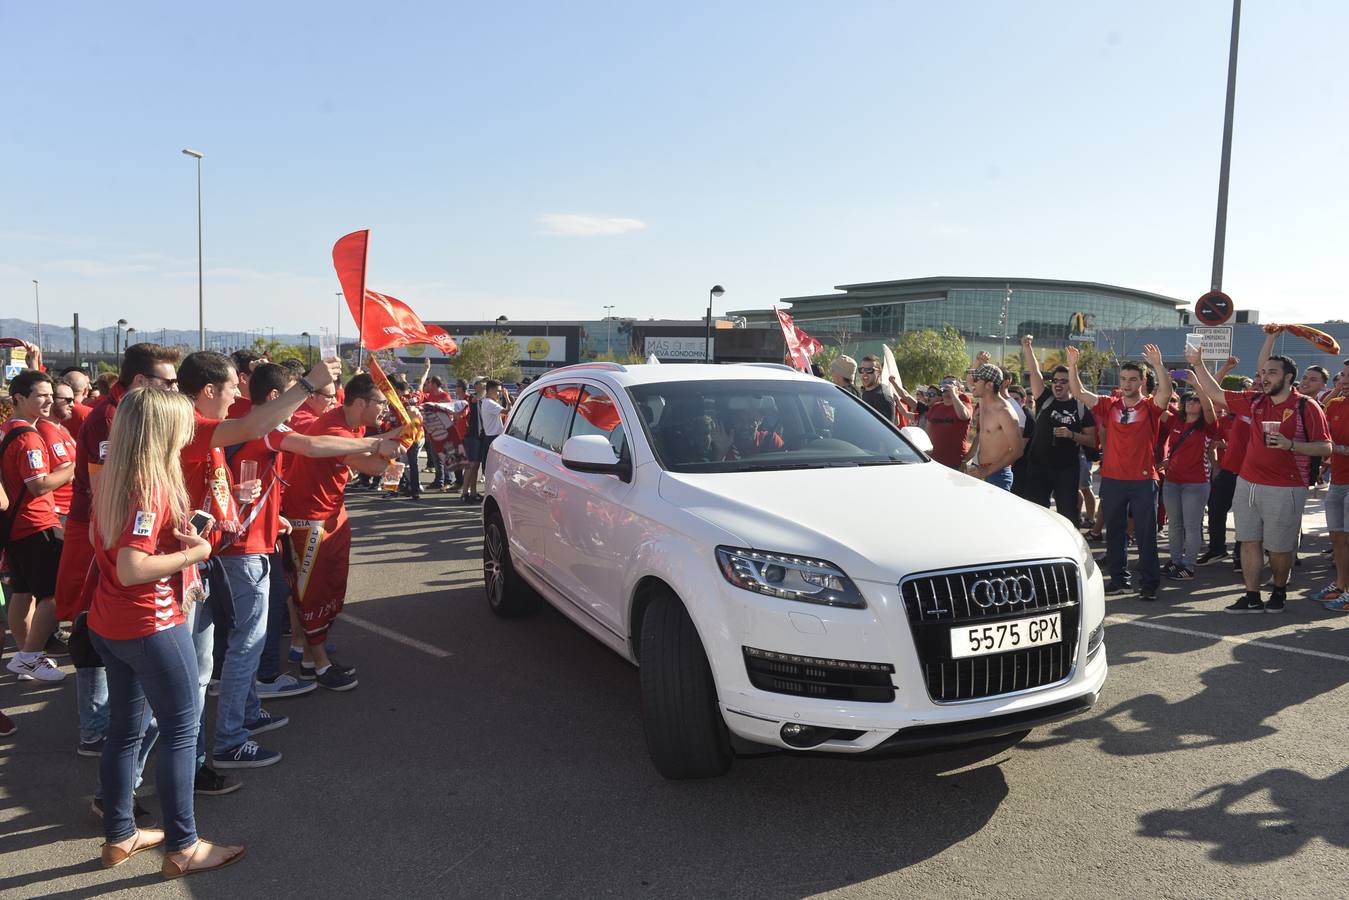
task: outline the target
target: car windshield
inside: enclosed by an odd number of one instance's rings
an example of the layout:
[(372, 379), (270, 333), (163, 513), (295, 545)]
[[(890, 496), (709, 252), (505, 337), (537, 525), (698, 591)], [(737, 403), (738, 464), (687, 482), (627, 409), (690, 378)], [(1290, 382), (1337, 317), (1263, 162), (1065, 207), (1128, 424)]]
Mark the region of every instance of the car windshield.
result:
[(641, 385), (628, 389), (658, 460), (665, 469), (676, 472), (728, 472), (914, 463), (924, 461), (924, 457), (860, 400), (825, 382), (787, 381), (700, 380)]

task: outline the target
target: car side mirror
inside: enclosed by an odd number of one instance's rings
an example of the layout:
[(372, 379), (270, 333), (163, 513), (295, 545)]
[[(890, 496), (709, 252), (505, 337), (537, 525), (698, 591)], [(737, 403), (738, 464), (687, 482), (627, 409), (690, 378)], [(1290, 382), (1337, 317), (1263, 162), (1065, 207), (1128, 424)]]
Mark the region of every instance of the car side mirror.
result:
[(617, 458), (612, 447), (605, 437), (598, 435), (578, 435), (568, 439), (563, 446), (561, 457), (566, 468), (583, 473), (613, 475), (626, 483), (632, 480), (632, 465), (630, 460)]
[(933, 444), (927, 432), (921, 428), (916, 426), (906, 426), (901, 429), (901, 434), (916, 448), (924, 454), (930, 455), (933, 449)]

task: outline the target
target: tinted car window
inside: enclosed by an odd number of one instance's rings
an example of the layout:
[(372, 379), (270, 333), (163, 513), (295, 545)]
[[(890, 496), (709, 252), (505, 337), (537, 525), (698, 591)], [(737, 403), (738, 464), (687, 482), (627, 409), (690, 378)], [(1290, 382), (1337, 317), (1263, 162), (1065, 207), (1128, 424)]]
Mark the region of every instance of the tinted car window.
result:
[(559, 452), (569, 432), (572, 418), (581, 389), (577, 384), (548, 386), (539, 391), (539, 400), (529, 424), (526, 441), (554, 452)]
[(585, 386), (571, 429), (570, 436), (587, 435), (600, 435), (607, 439), (617, 458), (622, 457), (625, 447), (625, 436), (619, 412), (611, 397), (599, 387)]
[(531, 417), (539, 398), (539, 391), (529, 395), (516, 404), (506, 432), (510, 436), (522, 439), (526, 437), (528, 427)]
[(719, 472), (915, 463), (924, 458), (893, 428), (877, 417), (858, 399), (822, 381), (750, 381), (730, 380), (672, 382), (636, 386), (629, 391), (637, 409), (659, 409), (659, 415), (642, 417), (655, 455), (666, 469), (683, 472)]

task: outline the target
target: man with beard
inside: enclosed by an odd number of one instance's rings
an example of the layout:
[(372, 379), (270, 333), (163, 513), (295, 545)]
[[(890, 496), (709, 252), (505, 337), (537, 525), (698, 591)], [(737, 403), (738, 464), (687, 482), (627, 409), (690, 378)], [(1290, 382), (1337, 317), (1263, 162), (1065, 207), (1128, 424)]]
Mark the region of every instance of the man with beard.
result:
[[(1245, 595), (1225, 609), (1233, 613), (1283, 612), (1285, 605), (1287, 584), (1295, 558), (1308, 484), (1298, 457), (1329, 457), (1332, 448), (1326, 418), (1319, 405), (1294, 389), (1297, 371), (1294, 361), (1282, 355), (1267, 356), (1273, 342), (1267, 339), (1261, 354), (1255, 391), (1224, 391), (1199, 361), (1199, 351), (1187, 345), (1186, 357), (1195, 367), (1198, 386), (1217, 406), (1224, 406), (1237, 416), (1251, 417), (1246, 452), (1236, 484), (1236, 538), (1240, 545)], [(1268, 552), (1273, 585), (1268, 602), (1262, 604), (1260, 587), (1265, 551)]]
[(1099, 396), (1083, 387), (1078, 369), (1080, 351), (1072, 345), (1066, 349), (1069, 385), (1073, 397), (1088, 406), (1105, 435), (1100, 496), (1105, 520), (1107, 551), (1104, 569), (1109, 579), (1106, 593), (1125, 593), (1132, 585), (1127, 569), (1127, 544), (1128, 518), (1132, 512), (1139, 557), (1140, 600), (1156, 600), (1161, 574), (1157, 548), (1157, 473), (1154, 450), (1158, 441), (1161, 414), (1168, 409), (1173, 386), (1157, 345), (1147, 344), (1143, 352), (1157, 379), (1157, 391), (1150, 397), (1143, 392), (1148, 374), (1142, 364), (1128, 361), (1120, 366), (1120, 396)]
[(879, 413), (887, 422), (896, 423), (896, 408), (895, 401), (881, 380), (882, 374), (882, 361), (874, 356), (868, 355), (863, 358), (859, 370), (862, 387), (860, 398)]

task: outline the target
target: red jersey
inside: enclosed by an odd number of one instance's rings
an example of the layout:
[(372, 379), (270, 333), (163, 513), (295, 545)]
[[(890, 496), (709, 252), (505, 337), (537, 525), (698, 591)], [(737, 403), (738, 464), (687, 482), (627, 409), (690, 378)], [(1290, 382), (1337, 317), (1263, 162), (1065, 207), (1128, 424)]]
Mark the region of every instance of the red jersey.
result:
[(151, 583), (123, 586), (117, 576), (117, 556), (122, 548), (136, 549), (151, 555), (176, 551), (181, 548), (174, 534), (168, 504), (160, 504), (151, 509), (134, 509), (111, 548), (106, 548), (95, 523), (92, 530), (95, 556), (99, 573), (88, 618), (88, 626), (103, 638), (114, 640), (131, 640), (147, 636), (185, 622), (180, 602), (181, 573)]
[(1145, 396), (1133, 406), (1127, 406), (1120, 396), (1101, 397), (1092, 409), (1102, 440), (1104, 451), (1100, 470), (1102, 477), (1118, 480), (1155, 480), (1157, 476), (1154, 453), (1160, 430), (1161, 411), (1150, 397)]
[(248, 415), (252, 408), (251, 400), (248, 396), (241, 394), (231, 405), (227, 411), (226, 419), (238, 419), (243, 418)]
[[(9, 539), (15, 541), (59, 526), (53, 491), (35, 497), (27, 490), (27, 484), (50, 473), (52, 467), (48, 446), (38, 430), (17, 436), (11, 443), (0, 462), (0, 475), (10, 502), (10, 516), (17, 507), (17, 515), (12, 519)], [(25, 420), (14, 417), (0, 425), (0, 441), (16, 428), (34, 426)]]
[(241, 468), (245, 461), (255, 462), (262, 493), (258, 500), (239, 508), (240, 521), (244, 528), (244, 532), (220, 552), (225, 555), (268, 554), (275, 551), (279, 535), (279, 519), (281, 512), (282, 485), (281, 478), (282, 455), (279, 448), (286, 435), (293, 431), (286, 425), (281, 425), (260, 439), (249, 441), (226, 454), (231, 475), (235, 484), (242, 483)]
[[(958, 468), (971, 446), (970, 433), (971, 421), (959, 417), (954, 406), (946, 401), (929, 407), (926, 416), (926, 429), (933, 445), (931, 455), (934, 460), (953, 468)], [(968, 405), (971, 399), (962, 393), (959, 398)]]
[(127, 392), (120, 383), (113, 385), (108, 395), (100, 399), (93, 408), (76, 438), (76, 467), (72, 483), (73, 491), (68, 518), (87, 523), (92, 520), (92, 499), (90, 475), (96, 473), (106, 459), (109, 439), (117, 405)]
[(442, 389), (431, 388), (433, 389), (421, 392), (421, 398), (422, 402), (427, 402), (446, 403), (454, 399), (451, 395)]
[[(289, 520), (326, 521), (343, 507), (343, 491), (349, 476), (349, 470), (342, 457), (322, 458), (296, 457), (287, 477), (288, 486), (283, 495), (282, 505), (283, 513)], [(309, 426), (306, 435), (330, 435), (355, 438), (364, 437), (364, 427), (350, 428), (346, 422), (346, 408), (339, 406), (322, 415)]]
[[(37, 422), (37, 427), (48, 447), (50, 464), (53, 471), (75, 463), (76, 447), (74, 439), (66, 427), (59, 423), (44, 419)], [(69, 513), (73, 492), (73, 483), (69, 481), (52, 493), (58, 515), (65, 515)]]
[(72, 436), (77, 436), (84, 422), (92, 411), (92, 407), (78, 402), (71, 403), (71, 417), (67, 425), (65, 426)]
[(208, 482), (211, 475), (210, 468), (210, 450), (214, 445), (215, 430), (222, 420), (209, 419), (194, 409), (194, 417), (195, 427), (193, 437), (179, 454), (184, 476), (184, 481), (191, 505), (194, 510), (205, 509)]
[[(1349, 397), (1340, 396), (1332, 399), (1326, 404), (1325, 413), (1330, 439), (1334, 445), (1349, 445)], [(1332, 484), (1349, 484), (1349, 456), (1333, 452), (1330, 461)]]
[(1166, 480), (1171, 483), (1186, 484), (1207, 483), (1210, 477), (1207, 452), (1210, 442), (1219, 432), (1216, 423), (1206, 423), (1202, 417), (1195, 423), (1188, 422), (1178, 415), (1171, 415), (1165, 425), (1167, 444)]
[(1317, 442), (1330, 440), (1325, 415), (1317, 403), (1293, 390), (1285, 401), (1277, 404), (1263, 392), (1253, 391), (1240, 392), (1224, 391), (1228, 407), (1233, 414), (1250, 416), (1251, 421), (1244, 459), (1239, 473), (1240, 477), (1253, 484), (1290, 487), (1306, 486), (1307, 482), (1293, 451), (1266, 447), (1263, 422), (1278, 423), (1277, 432), (1297, 442)]
[(1229, 413), (1219, 422), (1223, 429), (1226, 446), (1220, 457), (1219, 464), (1222, 469), (1238, 475), (1245, 456), (1250, 421), (1248, 416), (1236, 416)]

